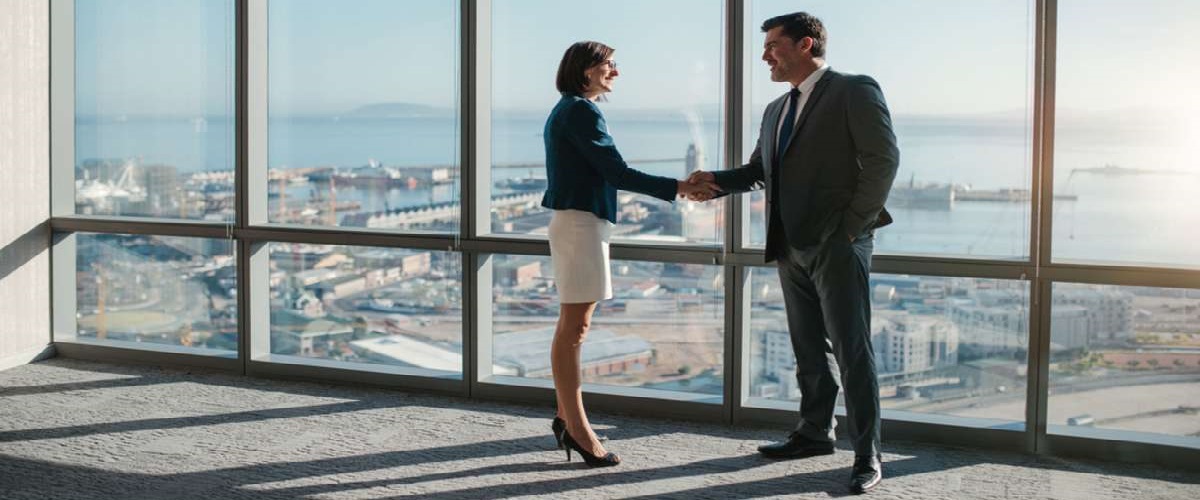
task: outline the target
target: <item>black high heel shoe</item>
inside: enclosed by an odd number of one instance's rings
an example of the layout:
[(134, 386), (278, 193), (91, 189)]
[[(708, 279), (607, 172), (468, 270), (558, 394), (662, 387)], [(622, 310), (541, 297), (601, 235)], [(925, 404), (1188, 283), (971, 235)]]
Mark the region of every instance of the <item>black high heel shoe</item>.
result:
[[(563, 449), (563, 436), (566, 430), (565, 421), (559, 417), (555, 416), (552, 423), (552, 431), (556, 440), (558, 449)], [(605, 442), (608, 440), (607, 436), (597, 434), (597, 440), (601, 442)]]
[(565, 421), (557, 416), (555, 416), (553, 420), (551, 428), (557, 443), (557, 449), (563, 449), (564, 446), (563, 441), (563, 436), (565, 432)]
[(620, 458), (615, 453), (609, 452), (603, 457), (599, 457), (585, 450), (574, 440), (569, 433), (564, 430), (562, 439), (565, 447), (568, 463), (571, 459), (571, 450), (574, 450), (582, 456), (587, 466), (592, 467), (608, 467), (620, 464)]

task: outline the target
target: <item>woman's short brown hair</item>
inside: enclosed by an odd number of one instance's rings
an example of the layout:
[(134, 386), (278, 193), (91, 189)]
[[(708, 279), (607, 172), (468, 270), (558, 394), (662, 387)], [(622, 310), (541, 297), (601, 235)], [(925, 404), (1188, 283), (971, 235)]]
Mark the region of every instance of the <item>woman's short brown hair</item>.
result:
[(613, 54), (614, 49), (602, 43), (593, 41), (581, 41), (573, 44), (565, 51), (558, 69), (556, 79), (556, 86), (559, 92), (566, 93), (583, 93), (589, 83), (584, 73), (589, 69), (606, 61)]

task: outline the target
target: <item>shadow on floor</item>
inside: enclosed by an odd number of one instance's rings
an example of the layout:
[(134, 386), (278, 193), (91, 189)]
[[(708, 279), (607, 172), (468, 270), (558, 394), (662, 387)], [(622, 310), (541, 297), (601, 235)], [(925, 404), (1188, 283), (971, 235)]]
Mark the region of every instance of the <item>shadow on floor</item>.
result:
[[(207, 415), (144, 419), (98, 424), (0, 431), (0, 492), (4, 498), (195, 498), (216, 499), (333, 496), (366, 489), (378, 489), (397, 498), (424, 496), (423, 483), (465, 483), (463, 488), (435, 494), (441, 498), (497, 499), (533, 494), (554, 495), (627, 485), (635, 495), (641, 484), (664, 480), (695, 479), (696, 485), (685, 490), (642, 498), (743, 498), (823, 492), (831, 496), (844, 496), (849, 473), (849, 455), (845, 450), (830, 459), (826, 469), (726, 484), (707, 484), (699, 477), (757, 469), (775, 463), (756, 454), (742, 454), (643, 468), (648, 457), (641, 455), (641, 464), (589, 471), (580, 462), (566, 463), (549, 435), (495, 440), (300, 461), (260, 463), (200, 471), (159, 474), (117, 471), (103, 465), (82, 466), (20, 456), (5, 445), (139, 431), (161, 430), (274, 420), (280, 430), (305, 426), (288, 422), (342, 413), (385, 408), (403, 412), (406, 406), (433, 407), (549, 420), (550, 410), (539, 408), (434, 396), (411, 395), (397, 391), (255, 379), (216, 373), (175, 371), (60, 360), (46, 362), (62, 368), (124, 376), (118, 379), (1, 388), (0, 397), (19, 396), (187, 382), (326, 398), (340, 398), (348, 401), (297, 407), (259, 409)], [(1153, 467), (1075, 461), (1001, 452), (981, 456), (948, 448), (904, 443), (886, 443), (885, 479), (939, 472), (986, 463), (1033, 469), (1091, 473), (1200, 485), (1200, 475), (1166, 472)], [(620, 452), (622, 442), (680, 432), (730, 440), (756, 440), (773, 433), (711, 425), (614, 417), (599, 419), (616, 425), (603, 431), (613, 439), (613, 450)], [(577, 469), (578, 475), (513, 483), (505, 480), (514, 475)], [(468, 463), (485, 458), (494, 461), (511, 457), (511, 463), (492, 464), (461, 470), (437, 470), (437, 464)], [(321, 484), (269, 487), (268, 483), (308, 479)], [(364, 475), (369, 473), (379, 477), (355, 481), (338, 475)], [(264, 435), (264, 447), (272, 439)], [(221, 433), (219, 425), (210, 432)]]

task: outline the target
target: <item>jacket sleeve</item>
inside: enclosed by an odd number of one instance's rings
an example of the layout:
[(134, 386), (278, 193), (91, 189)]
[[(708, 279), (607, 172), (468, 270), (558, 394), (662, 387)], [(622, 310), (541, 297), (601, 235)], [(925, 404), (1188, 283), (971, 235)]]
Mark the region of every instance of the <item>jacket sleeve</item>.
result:
[(760, 136), (747, 164), (733, 169), (713, 171), (715, 182), (722, 188), (722, 192), (717, 197), (761, 189), (764, 185), (764, 171), (762, 162), (761, 147), (762, 138)]
[(608, 132), (604, 118), (594, 105), (585, 101), (580, 101), (569, 108), (567, 117), (570, 142), (579, 148), (589, 165), (597, 171), (606, 181), (617, 189), (641, 193), (667, 201), (674, 201), (678, 189), (676, 180), (666, 177), (651, 175), (629, 167), (621, 156)]
[(855, 148), (859, 171), (857, 186), (842, 221), (843, 230), (852, 236), (861, 234), (876, 220), (884, 206), (899, 166), (899, 153), (889, 112), (880, 88), (876, 81), (867, 76), (860, 76), (850, 83), (847, 99), (847, 115), (850, 134)]

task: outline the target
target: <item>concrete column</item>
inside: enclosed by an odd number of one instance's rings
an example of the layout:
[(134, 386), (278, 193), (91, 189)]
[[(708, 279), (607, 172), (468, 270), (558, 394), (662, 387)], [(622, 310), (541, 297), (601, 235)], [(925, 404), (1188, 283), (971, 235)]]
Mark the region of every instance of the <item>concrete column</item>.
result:
[(2, 0), (0, 4), (0, 370), (26, 363), (51, 354), (50, 295), (50, 236), (49, 71), (49, 0)]

